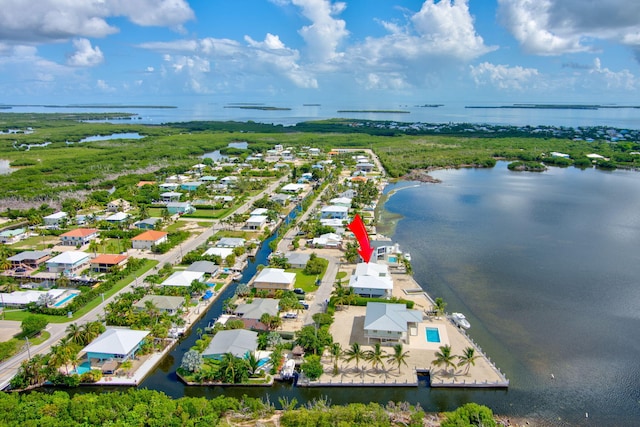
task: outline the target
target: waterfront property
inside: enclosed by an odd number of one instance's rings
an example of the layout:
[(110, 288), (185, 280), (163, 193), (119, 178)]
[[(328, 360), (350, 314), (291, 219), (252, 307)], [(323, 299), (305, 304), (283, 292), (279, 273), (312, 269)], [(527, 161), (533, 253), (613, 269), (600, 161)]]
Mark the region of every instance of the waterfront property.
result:
[(204, 282), (204, 273), (197, 271), (176, 271), (159, 285), (164, 286), (172, 286), (189, 287), (193, 281)]
[(258, 332), (241, 329), (227, 330), (219, 331), (212, 339), (208, 346), (202, 354), (204, 358), (221, 359), (224, 354), (230, 353), (237, 357), (243, 358), (249, 353), (255, 352), (258, 347)]
[(227, 237), (223, 237), (215, 243), (215, 247), (224, 248), (232, 248), (244, 246), (245, 242), (245, 239), (241, 238)]
[(422, 312), (418, 310), (408, 310), (405, 304), (393, 304), (373, 302), (368, 302), (366, 309), (366, 315), (364, 323), (364, 333), (368, 343), (372, 339), (376, 339), (382, 342), (402, 342), (409, 343), (409, 339), (410, 335), (417, 335), (418, 331), (417, 326), (423, 319)]
[(151, 302), (159, 311), (167, 313), (170, 315), (176, 314), (185, 304), (185, 298), (180, 296), (147, 295), (133, 304), (134, 309), (141, 311), (145, 310), (147, 307), (147, 302)]
[(27, 268), (36, 269), (50, 258), (52, 252), (48, 251), (24, 251), (10, 257), (6, 259), (11, 262), (11, 268)]
[(151, 332), (147, 331), (115, 328), (110, 328), (85, 347), (80, 351), (86, 353), (88, 359), (92, 366), (96, 365), (100, 365), (106, 361), (110, 361), (123, 362), (134, 357), (136, 352), (140, 347), (144, 339)]
[(284, 271), (284, 269), (272, 268), (264, 268), (254, 279), (252, 284), (255, 289), (263, 289), (271, 291), (280, 290), (293, 290), (296, 278), (295, 273), (289, 273)]
[(187, 267), (186, 271), (197, 272), (201, 272), (211, 276), (214, 276), (219, 270), (219, 266), (214, 263), (210, 261), (196, 261)]
[(265, 215), (253, 215), (248, 218), (246, 222), (246, 228), (250, 230), (260, 230), (266, 225), (268, 221), (268, 217)]
[(234, 314), (244, 319), (250, 319), (259, 320), (264, 313), (268, 314), (271, 316), (277, 316), (279, 311), (279, 299), (261, 298), (255, 298), (249, 303), (238, 304), (237, 308), (234, 310)]
[(389, 272), (388, 266), (383, 264), (378, 264), (373, 261), (368, 263), (358, 263), (354, 273), (351, 277), (349, 282), (349, 286), (355, 294), (368, 297), (390, 297), (393, 289), (393, 281)]
[(168, 233), (161, 231), (149, 230), (131, 239), (133, 249), (150, 249), (154, 246), (166, 242), (168, 238)]

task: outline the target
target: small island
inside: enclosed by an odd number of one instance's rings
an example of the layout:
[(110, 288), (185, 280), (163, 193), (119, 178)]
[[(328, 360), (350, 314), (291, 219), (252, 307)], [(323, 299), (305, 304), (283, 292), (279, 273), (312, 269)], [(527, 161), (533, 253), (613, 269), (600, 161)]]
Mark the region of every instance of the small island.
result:
[(543, 164), (538, 162), (532, 161), (516, 161), (508, 164), (508, 169), (512, 171), (518, 171), (539, 172), (543, 172), (548, 168)]
[(402, 110), (337, 110), (338, 113), (387, 113), (396, 114), (394, 113), (409, 114), (410, 112), (411, 111)]
[(263, 105), (250, 105), (246, 104), (248, 105), (227, 105), (223, 107), (226, 108), (232, 108), (252, 110), (275, 111), (287, 111), (292, 109), (288, 107), (261, 106)]

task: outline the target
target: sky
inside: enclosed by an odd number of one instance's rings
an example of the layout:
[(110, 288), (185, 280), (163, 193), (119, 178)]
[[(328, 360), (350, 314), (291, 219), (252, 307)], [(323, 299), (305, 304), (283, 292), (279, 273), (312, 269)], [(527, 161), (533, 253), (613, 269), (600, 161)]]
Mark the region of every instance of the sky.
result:
[(331, 102), (335, 104), (398, 103), (493, 103), (526, 102), (640, 103), (640, 2), (623, 0), (344, 0), (0, 0), (0, 103), (153, 103), (174, 104), (198, 99), (213, 102), (266, 102), (272, 104)]

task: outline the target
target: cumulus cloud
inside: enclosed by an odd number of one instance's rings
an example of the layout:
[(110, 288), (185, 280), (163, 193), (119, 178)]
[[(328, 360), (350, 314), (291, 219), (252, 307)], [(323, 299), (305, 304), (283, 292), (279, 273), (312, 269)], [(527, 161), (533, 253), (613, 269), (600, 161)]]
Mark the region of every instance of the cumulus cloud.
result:
[(507, 65), (495, 64), (484, 62), (476, 66), (470, 65), (471, 75), (477, 85), (485, 85), (489, 84), (499, 89), (508, 90), (518, 90), (531, 89), (535, 84), (536, 80), (540, 75), (537, 69), (518, 66), (511, 67)]
[(602, 66), (600, 58), (595, 58), (593, 67), (589, 72), (590, 75), (598, 78), (607, 89), (619, 89), (631, 91), (636, 89), (636, 78), (629, 70), (613, 71), (608, 68)]
[(104, 92), (114, 92), (115, 90), (115, 88), (114, 88), (107, 84), (108, 83), (104, 80), (100, 79), (96, 81), (96, 87), (100, 90)]
[(23, 0), (4, 0), (0, 9), (0, 39), (14, 43), (32, 43), (58, 41), (76, 37), (104, 37), (119, 31), (117, 27), (111, 25), (107, 22), (108, 18), (123, 16), (135, 24), (143, 26), (166, 26), (178, 29), (185, 22), (194, 18), (193, 12), (185, 0), (41, 0), (28, 2)]
[(340, 43), (349, 33), (346, 28), (346, 21), (334, 18), (335, 15), (339, 15), (346, 8), (346, 4), (342, 2), (331, 3), (329, 0), (292, 0), (292, 3), (300, 8), (303, 15), (313, 23), (302, 28), (298, 31), (307, 44), (310, 58), (314, 61), (320, 63), (325, 63), (330, 61), (343, 55), (336, 51)]
[[(390, 33), (382, 37), (367, 37), (365, 42), (349, 49), (347, 55), (354, 68), (368, 74), (370, 69), (376, 69), (375, 80), (388, 76), (388, 82), (379, 84), (393, 87), (398, 85), (398, 79), (404, 79), (403, 86), (420, 84), (433, 73), (479, 57), (498, 48), (485, 45), (483, 38), (475, 32), (474, 22), (466, 0), (442, 0), (437, 3), (433, 0), (426, 0), (419, 11), (409, 15), (405, 23), (379, 22)], [(370, 77), (366, 81), (373, 81)]]
[(640, 14), (640, 2), (630, 2), (626, 0), (609, 0), (605, 2), (574, 0), (553, 1), (549, 0), (498, 0), (498, 14), (504, 26), (510, 31), (526, 52), (539, 55), (554, 55), (597, 50), (597, 40), (610, 40), (631, 46), (636, 48), (640, 47), (640, 23), (637, 18)]
[(98, 46), (92, 48), (90, 41), (86, 39), (77, 39), (73, 41), (73, 45), (76, 50), (73, 54), (68, 57), (66, 64), (77, 67), (89, 67), (97, 65), (103, 62), (104, 57), (102, 52)]

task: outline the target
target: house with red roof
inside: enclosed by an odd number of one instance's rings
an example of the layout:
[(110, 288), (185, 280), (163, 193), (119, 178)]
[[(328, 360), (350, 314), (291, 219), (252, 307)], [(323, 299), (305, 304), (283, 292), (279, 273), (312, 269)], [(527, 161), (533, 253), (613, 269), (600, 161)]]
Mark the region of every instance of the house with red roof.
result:
[(111, 271), (116, 268), (121, 269), (125, 267), (128, 261), (128, 256), (119, 254), (100, 254), (90, 261), (91, 270), (100, 273), (106, 273)]
[(94, 228), (78, 228), (67, 232), (60, 235), (62, 245), (71, 246), (82, 246), (88, 243), (92, 240), (98, 237), (99, 230)]
[(149, 230), (131, 239), (133, 249), (150, 249), (154, 246), (166, 242), (168, 239), (168, 233), (161, 231)]

